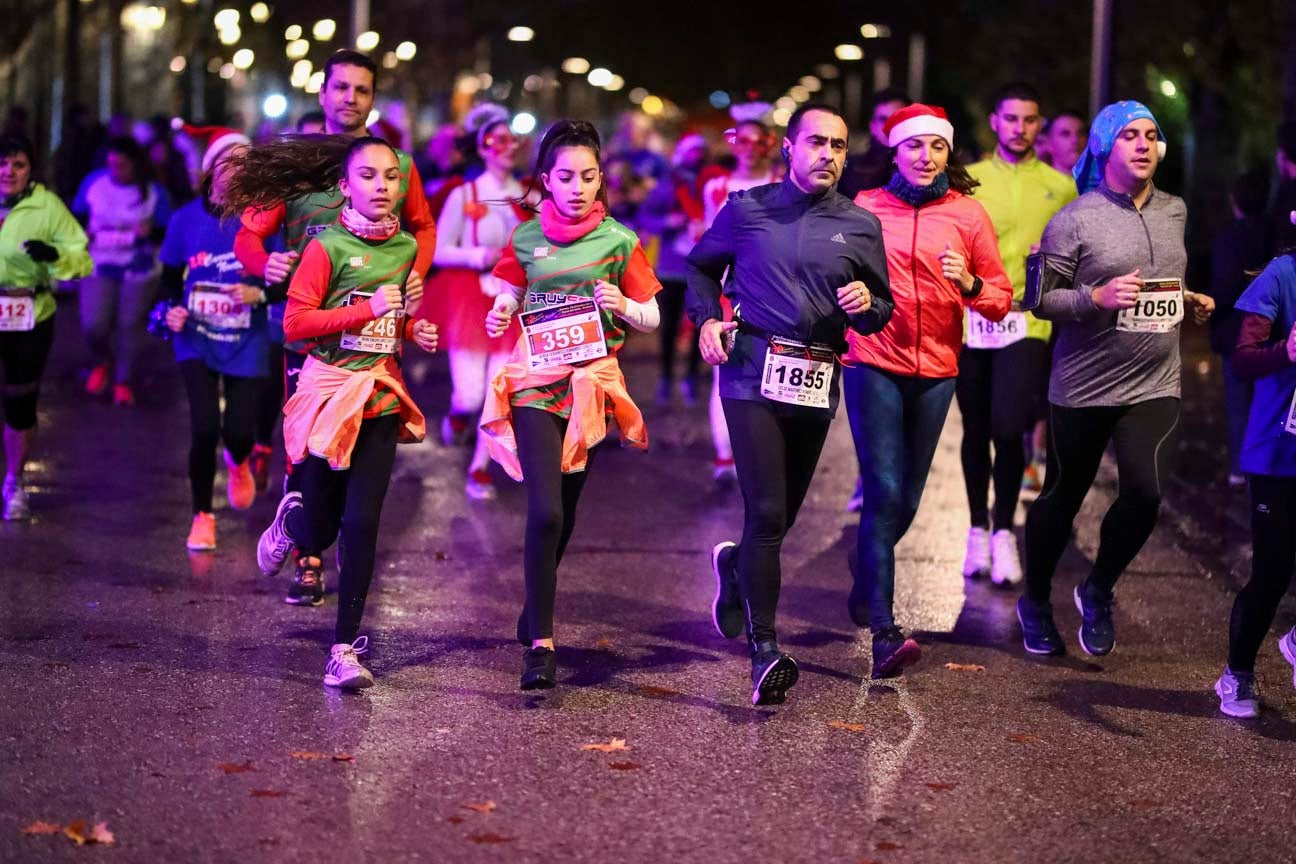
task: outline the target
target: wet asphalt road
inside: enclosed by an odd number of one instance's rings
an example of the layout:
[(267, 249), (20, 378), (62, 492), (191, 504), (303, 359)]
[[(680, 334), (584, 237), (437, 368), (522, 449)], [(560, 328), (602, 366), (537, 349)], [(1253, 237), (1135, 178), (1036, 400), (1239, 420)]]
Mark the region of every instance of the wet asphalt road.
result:
[[(1115, 489), (1109, 467), (1086, 505), (1057, 585), (1057, 613), (1071, 652), (1065, 659), (1028, 659), (1021, 650), (1010, 594), (960, 577), (967, 514), (957, 456), (958, 410), (952, 412), (917, 523), (899, 549), (898, 619), (924, 643), (924, 660), (902, 681), (869, 683), (869, 639), (847, 620), (845, 552), (855, 523), (842, 509), (854, 481), (846, 418), (838, 418), (805, 508), (786, 545), (780, 636), (803, 672), (785, 707), (752, 708), (743, 645), (716, 637), (709, 622), (711, 544), (736, 535), (742, 515), (738, 495), (712, 489), (704, 407), (647, 408), (653, 447), (647, 455), (607, 446), (588, 483), (558, 596), (560, 689), (539, 697), (516, 690), (521, 651), (511, 638), (521, 596), (522, 490), (505, 481), (497, 502), (468, 503), (460, 490), (467, 452), (430, 445), (402, 448), (384, 515), (379, 568), (365, 620), (377, 686), (359, 695), (332, 694), (319, 684), (335, 605), (303, 610), (282, 603), (283, 582), (258, 576), (252, 549), (275, 504), (272, 496), (241, 515), (218, 505), (218, 552), (188, 555), (187, 420), (177, 376), (163, 349), (138, 409), (120, 410), (79, 397), (74, 307), (64, 307), (45, 405), (29, 524), (0, 524), (0, 673), (9, 685), (0, 716), (0, 861), (321, 861), (1034, 862), (1295, 861), (1292, 769), (1296, 745), (1296, 700), (1289, 668), (1269, 641), (1258, 666), (1269, 710), (1259, 722), (1221, 718), (1211, 686), (1223, 662), (1227, 610), (1247, 553), (1237, 514), (1244, 498), (1220, 491), (1209, 386), (1215, 371), (1189, 352), (1189, 443), (1175, 501), (1119, 590), (1117, 651), (1100, 661), (1079, 653), (1069, 593), (1095, 549), (1098, 521)], [(68, 837), (23, 834), (31, 822), (67, 823), (107, 821), (114, 848), (77, 847)], [(433, 419), (447, 404), (443, 359), (421, 364), (416, 396)], [(633, 391), (650, 407), (656, 367), (646, 339), (626, 360)], [(628, 749), (605, 753), (583, 747), (616, 739)], [(1278, 624), (1296, 623), (1290, 603)]]

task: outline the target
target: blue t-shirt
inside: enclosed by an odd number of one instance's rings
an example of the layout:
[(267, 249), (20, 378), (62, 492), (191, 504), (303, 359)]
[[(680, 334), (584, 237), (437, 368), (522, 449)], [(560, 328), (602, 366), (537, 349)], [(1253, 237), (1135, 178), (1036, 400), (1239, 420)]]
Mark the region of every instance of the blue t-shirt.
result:
[(206, 210), (200, 198), (183, 205), (171, 218), (159, 254), (163, 265), (186, 268), (184, 302), (190, 313), (184, 329), (173, 339), (177, 361), (200, 359), (212, 370), (225, 374), (243, 377), (263, 377), (269, 374), (269, 341), (265, 304), (246, 307), (231, 303), (219, 293), (220, 286), (239, 284), (260, 284), (259, 280), (246, 276), (234, 252), (234, 240), (239, 227), (238, 220), (221, 221)]
[[(1257, 379), (1245, 437), (1240, 456), (1240, 467), (1245, 474), (1296, 477), (1296, 435), (1285, 430), (1296, 390), (1296, 365), (1287, 365), (1276, 373)], [(1296, 259), (1291, 255), (1283, 255), (1274, 259), (1244, 292), (1235, 305), (1237, 310), (1271, 319), (1274, 338), (1285, 340), (1296, 322)]]

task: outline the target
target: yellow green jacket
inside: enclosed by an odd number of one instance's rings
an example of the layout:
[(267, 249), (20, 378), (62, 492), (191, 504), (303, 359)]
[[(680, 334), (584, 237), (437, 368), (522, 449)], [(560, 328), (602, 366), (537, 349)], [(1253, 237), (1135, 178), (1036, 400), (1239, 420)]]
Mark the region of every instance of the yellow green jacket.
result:
[[(18, 202), (0, 224), (0, 293), (35, 293), (35, 319), (37, 323), (47, 319), (55, 312), (55, 300), (50, 287), (50, 279), (68, 280), (90, 275), (92, 262), (87, 250), (88, 240), (81, 226), (58, 197), (40, 184), (35, 184), (30, 194)], [(23, 243), (29, 240), (39, 240), (58, 250), (59, 258), (50, 264), (36, 262), (23, 251)]]
[[(1039, 243), (1045, 227), (1053, 215), (1078, 196), (1073, 178), (1054, 169), (1033, 157), (1016, 164), (1008, 163), (996, 151), (991, 157), (968, 166), (968, 171), (980, 184), (971, 194), (987, 211), (993, 223), (1004, 268), (1013, 286), (1015, 303), (1022, 301), (1025, 285), (1025, 263), (1032, 246)], [(1051, 324), (1027, 312), (1027, 337), (1047, 340), (1051, 334)]]

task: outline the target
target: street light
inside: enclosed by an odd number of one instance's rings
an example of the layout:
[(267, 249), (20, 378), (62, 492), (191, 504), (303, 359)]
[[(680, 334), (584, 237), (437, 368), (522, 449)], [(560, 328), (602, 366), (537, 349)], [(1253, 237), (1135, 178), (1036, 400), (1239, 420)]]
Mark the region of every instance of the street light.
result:
[(664, 104), (662, 99), (654, 95), (647, 95), (644, 99), (641, 105), (642, 110), (647, 114), (651, 116), (655, 116), (660, 114), (664, 108)]
[(810, 96), (810, 91), (805, 86), (797, 85), (789, 89), (789, 96), (798, 103), (806, 102)]
[(264, 23), (270, 18), (270, 8), (265, 2), (258, 2), (253, 4), (249, 11), (249, 13), (254, 22), (259, 23)]
[(304, 57), (309, 53), (310, 43), (304, 39), (298, 39), (288, 43), (285, 49), (286, 55), (289, 59), (298, 60)]
[(629, 92), (628, 97), (631, 103), (638, 105), (641, 105), (647, 99), (650, 94), (645, 88), (640, 87), (636, 87)]
[(834, 50), (835, 57), (839, 60), (844, 61), (858, 61), (863, 59), (864, 53), (860, 46), (852, 44), (839, 44)]
[(593, 86), (602, 88), (610, 84), (613, 78), (613, 73), (609, 70), (602, 67), (598, 67), (589, 72), (587, 78), (588, 82)]
[(801, 78), (799, 82), (801, 86), (811, 93), (818, 92), (822, 86), (820, 79), (812, 75), (806, 75)]
[(535, 116), (528, 112), (519, 112), (513, 119), (511, 125), (511, 131), (517, 135), (527, 135), (534, 131), (537, 124), (537, 120)]
[(792, 112), (786, 109), (780, 108), (772, 112), (772, 120), (775, 126), (782, 127), (786, 127), (791, 118)]
[(411, 41), (403, 41), (395, 49), (396, 56), (399, 60), (407, 62), (413, 59), (417, 51), (417, 47), (415, 43)]
[(174, 73), (179, 73), (183, 72), (187, 65), (186, 58), (182, 55), (178, 55), (173, 57), (170, 63), (170, 70)]
[(300, 25), (295, 24), (289, 26), (285, 31), (284, 36), (285, 40), (289, 42), (298, 40), (302, 37), (303, 29)]
[(312, 29), (312, 35), (318, 41), (329, 41), (334, 37), (336, 30), (336, 22), (332, 19), (327, 18), (316, 21)]
[(232, 28), (237, 29), (240, 21), (240, 14), (238, 10), (230, 8), (223, 8), (216, 13), (213, 20), (215, 27), (219, 30), (223, 30)]
[(621, 75), (613, 74), (608, 82), (603, 88), (610, 92), (617, 92), (624, 88), (625, 84), (625, 80)]
[(388, 69), (395, 69), (399, 63), (399, 59), (394, 51), (388, 51), (383, 55), (382, 64), (383, 68)]
[(254, 52), (250, 49), (246, 48), (242, 48), (233, 55), (232, 62), (235, 68), (239, 70), (247, 70), (252, 66), (255, 58)]
[(312, 73), (304, 89), (306, 93), (313, 94), (317, 94), (322, 88), (324, 81), (324, 72), (321, 70)]
[(508, 41), (519, 42), (528, 42), (533, 40), (535, 34), (532, 28), (525, 26), (515, 26), (508, 31), (507, 35)]
[(290, 84), (296, 88), (304, 88), (309, 80), (313, 71), (312, 65), (310, 61), (306, 59), (300, 59), (293, 66), (290, 77)]
[(222, 44), (227, 46), (236, 44), (241, 39), (241, 30), (236, 25), (218, 30), (218, 39)]
[(862, 37), (866, 39), (888, 38), (892, 35), (889, 26), (869, 23), (861, 26), (860, 31)]
[(581, 75), (587, 73), (590, 69), (590, 65), (589, 61), (581, 57), (571, 57), (564, 60), (561, 65), (562, 71), (571, 74)]
[(281, 117), (286, 113), (288, 106), (288, 101), (283, 94), (273, 93), (266, 96), (263, 102), (262, 109), (265, 116), (271, 119), (277, 119)]
[(1175, 97), (1177, 93), (1177, 88), (1175, 84), (1168, 79), (1163, 79), (1160, 83), (1160, 92), (1165, 96), (1169, 98)]
[(360, 51), (371, 52), (376, 48), (380, 40), (379, 34), (375, 31), (370, 30), (359, 34), (356, 39), (356, 46)]

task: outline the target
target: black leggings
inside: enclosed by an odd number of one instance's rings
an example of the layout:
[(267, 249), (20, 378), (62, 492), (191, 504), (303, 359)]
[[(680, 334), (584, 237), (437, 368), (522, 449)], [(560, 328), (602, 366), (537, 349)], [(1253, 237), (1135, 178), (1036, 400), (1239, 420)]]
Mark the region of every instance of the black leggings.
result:
[[(956, 395), (963, 422), (961, 454), (964, 478), (972, 526), (991, 528), (988, 493), (992, 475), (994, 486), (993, 528), (1012, 530), (1025, 464), (1024, 436), (1032, 427), (1038, 414), (1039, 380), (1048, 374), (1048, 344), (1041, 340), (1028, 338), (999, 349), (964, 349), (960, 356)], [(993, 464), (991, 457), (991, 442), (994, 446)]]
[(749, 641), (754, 643), (776, 639), (775, 617), (781, 586), (781, 544), (794, 523), (811, 482), (832, 421), (821, 412), (783, 411), (767, 400), (753, 401), (724, 398), (722, 403), (732, 443), (738, 480), (744, 502), (743, 534), (737, 550), (737, 568), (740, 590), (747, 612)]
[[(661, 379), (668, 384), (674, 380), (674, 366), (680, 327), (684, 311), (687, 283), (681, 280), (662, 280), (662, 290), (657, 297), (661, 315), (661, 324), (659, 329), (661, 357)], [(692, 379), (697, 377), (700, 361), (700, 352), (697, 339), (692, 339), (690, 345), (687, 363), (687, 378)]]
[(337, 614), (334, 643), (352, 643), (357, 637), (375, 564), (380, 516), (393, 469), (400, 417), (394, 414), (362, 421), (348, 469), (332, 470), (326, 460), (312, 455), (295, 467), (294, 477), (298, 478), (304, 507), (292, 512), (286, 526), (288, 535), (301, 550), (323, 553), (339, 536), (341, 541)]
[(1232, 608), (1229, 632), (1229, 668), (1235, 672), (1252, 672), (1259, 649), (1272, 624), (1278, 607), (1289, 588), (1293, 566), (1296, 562), (1296, 478), (1258, 475), (1250, 475), (1252, 507), (1251, 517), (1253, 554), (1251, 579), (1239, 593)]
[(541, 409), (514, 407), (512, 411), (512, 420), (528, 503), (524, 553), (525, 607), (526, 633), (533, 640), (552, 638), (558, 568), (573, 531), (577, 504), (594, 458), (594, 450), (590, 451), (585, 471), (564, 474), (561, 470), (562, 447), (568, 420)]
[[(247, 458), (253, 448), (256, 411), (265, 379), (225, 375), (209, 369), (201, 359), (189, 359), (179, 364), (190, 407), (191, 439), (189, 455), (189, 473), (194, 513), (211, 512), (213, 508), (213, 487), (217, 466), (217, 448), (222, 442), (236, 463), (241, 463)], [(225, 407), (223, 418), (220, 405), (222, 378), (224, 385)]]
[(1072, 524), (1095, 477), (1108, 442), (1114, 443), (1119, 475), (1119, 494), (1102, 521), (1099, 549), (1089, 577), (1090, 588), (1109, 596), (1121, 574), (1141, 549), (1155, 527), (1161, 499), (1173, 465), (1180, 429), (1180, 400), (1171, 396), (1124, 406), (1069, 408), (1050, 405), (1050, 433), (1045, 484), (1041, 495), (1028, 513), (1025, 535), (1027, 595), (1037, 603), (1048, 603), (1055, 568), (1070, 538)]
[(272, 447), (276, 429), (280, 427), (282, 422), (282, 410), (285, 399), (285, 384), (284, 347), (272, 340), (269, 349), (269, 375), (260, 397), (256, 422), (256, 443), (266, 447)]
[(30, 331), (0, 333), (0, 362), (4, 375), (3, 400), (4, 419), (7, 426), (17, 431), (26, 431), (36, 425), (40, 383), (54, 339), (54, 315), (37, 324)]

